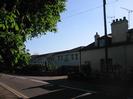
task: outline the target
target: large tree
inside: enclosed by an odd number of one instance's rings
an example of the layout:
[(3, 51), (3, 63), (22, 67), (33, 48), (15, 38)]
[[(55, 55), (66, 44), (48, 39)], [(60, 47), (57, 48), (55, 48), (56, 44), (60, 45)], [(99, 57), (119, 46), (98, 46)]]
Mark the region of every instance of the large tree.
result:
[(16, 66), (27, 64), (29, 59), (29, 55), (27, 49), (26, 51), (24, 43), (27, 39), (28, 38), (32, 38), (40, 35), (47, 34), (45, 33), (49, 31), (52, 32), (56, 32), (57, 28), (56, 27), (57, 22), (61, 21), (60, 20), (60, 13), (64, 11), (65, 9), (65, 0), (0, 0), (0, 63), (1, 69), (6, 69), (12, 72)]

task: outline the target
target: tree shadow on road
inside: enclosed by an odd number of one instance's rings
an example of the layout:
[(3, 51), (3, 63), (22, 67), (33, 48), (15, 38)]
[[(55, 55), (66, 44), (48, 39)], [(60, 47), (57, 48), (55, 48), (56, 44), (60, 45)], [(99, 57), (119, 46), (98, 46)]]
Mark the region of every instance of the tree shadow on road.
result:
[(129, 99), (129, 97), (133, 97), (133, 84), (132, 86), (131, 82), (127, 81), (123, 81), (107, 80), (108, 81), (104, 80), (96, 80), (90, 81), (92, 80), (84, 81), (78, 80), (80, 81), (73, 80), (64, 79), (60, 80), (48, 80), (46, 81), (52, 84), (67, 86), (71, 87), (76, 88), (87, 90), (89, 91), (87, 92), (97, 92), (95, 93), (94, 94), (81, 97), (79, 98), (82, 99), (100, 99), (98, 98), (103, 99)]
[(78, 96), (83, 94), (87, 92), (79, 91), (67, 88), (63, 88), (62, 90), (56, 91), (54, 93), (54, 91), (47, 94), (45, 94), (31, 98), (32, 99), (45, 99), (43, 98), (48, 99), (56, 99), (54, 98), (59, 99), (71, 99)]
[(47, 84), (46, 85), (36, 86), (23, 89), (21, 90), (27, 90), (31, 89), (40, 88), (50, 91), (52, 91), (61, 89), (63, 88), (57, 85)]
[[(48, 99), (56, 99), (54, 98), (59, 99), (71, 99), (81, 95), (83, 94), (89, 93), (85, 91), (74, 89), (64, 87), (53, 83), (49, 84), (39, 86), (31, 87), (23, 89), (24, 90), (31, 90), (39, 88), (43, 89), (45, 91), (44, 94), (39, 95), (34, 97), (29, 98), (31, 99), (45, 99), (43, 98)], [(85, 96), (90, 95), (88, 94)]]
[[(50, 84), (39, 86), (27, 88), (28, 89), (37, 88), (41, 88), (49, 91), (48, 93), (33, 97), (30, 99), (56, 99), (54, 98), (59, 99), (128, 99), (129, 95), (128, 93), (129, 89), (129, 86), (123, 86), (128, 84), (129, 83), (110, 82), (102, 83), (104, 82), (97, 82), (89, 81), (91, 82), (85, 81), (79, 81), (63, 79), (61, 80), (47, 80)], [(87, 94), (85, 93), (90, 93), (89, 92), (93, 94)], [(82, 89), (84, 90), (79, 90)], [(96, 93), (93, 93), (94, 92)]]

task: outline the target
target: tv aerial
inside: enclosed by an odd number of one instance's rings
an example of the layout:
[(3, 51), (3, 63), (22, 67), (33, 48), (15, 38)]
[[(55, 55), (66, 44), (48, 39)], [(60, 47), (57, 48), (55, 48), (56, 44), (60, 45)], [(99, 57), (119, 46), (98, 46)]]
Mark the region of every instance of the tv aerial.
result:
[(128, 9), (123, 7), (120, 8), (123, 9), (127, 11), (128, 12), (128, 16), (129, 26), (130, 28), (130, 15), (133, 11), (133, 10)]

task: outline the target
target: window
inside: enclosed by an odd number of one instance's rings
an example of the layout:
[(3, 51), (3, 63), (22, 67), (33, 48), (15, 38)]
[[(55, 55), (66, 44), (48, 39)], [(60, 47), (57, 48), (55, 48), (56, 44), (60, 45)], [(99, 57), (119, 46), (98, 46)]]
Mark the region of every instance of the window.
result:
[(75, 54), (75, 59), (78, 60), (78, 54)]
[(68, 55), (65, 55), (65, 61), (66, 61), (70, 60), (68, 59)]
[(71, 57), (72, 60), (74, 60), (74, 54), (72, 54)]
[(61, 60), (63, 60), (63, 56), (61, 56)]
[(58, 60), (60, 60), (60, 56), (58, 56)]
[(63, 56), (58, 56), (58, 60), (61, 61), (63, 60)]

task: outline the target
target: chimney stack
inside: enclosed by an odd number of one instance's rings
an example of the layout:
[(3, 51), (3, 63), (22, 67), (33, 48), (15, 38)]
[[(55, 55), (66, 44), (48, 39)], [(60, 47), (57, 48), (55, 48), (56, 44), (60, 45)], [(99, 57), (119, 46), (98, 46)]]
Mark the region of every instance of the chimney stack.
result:
[(98, 37), (99, 38), (100, 37), (97, 31), (94, 37), (95, 39), (95, 46), (98, 47), (99, 45)]
[(126, 41), (127, 37), (128, 25), (128, 21), (125, 16), (124, 18), (123, 16), (123, 19), (119, 19), (113, 20), (112, 25), (111, 23), (112, 37), (112, 41), (113, 43)]

